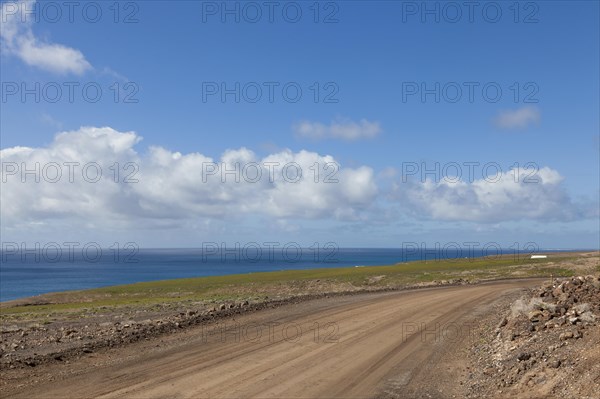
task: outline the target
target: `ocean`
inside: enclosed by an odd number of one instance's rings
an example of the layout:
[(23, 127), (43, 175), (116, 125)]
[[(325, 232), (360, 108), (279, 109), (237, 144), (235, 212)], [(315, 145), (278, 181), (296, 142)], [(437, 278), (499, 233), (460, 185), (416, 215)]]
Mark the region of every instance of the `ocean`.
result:
[[(114, 251), (110, 249), (68, 252), (59, 254), (50, 250), (25, 252), (0, 250), (0, 302), (52, 292), (93, 288), (139, 282), (181, 278), (287, 270), (336, 267), (387, 265), (417, 260), (459, 259), (467, 257), (494, 256), (498, 251), (492, 248), (485, 251), (481, 249), (431, 249), (423, 250), (391, 248), (321, 248), (317, 251), (310, 248), (291, 247), (286, 250), (248, 247), (237, 250), (193, 249), (143, 249), (127, 251)], [(502, 254), (516, 254), (515, 250), (507, 249)], [(529, 256), (525, 251), (520, 251), (518, 256)]]

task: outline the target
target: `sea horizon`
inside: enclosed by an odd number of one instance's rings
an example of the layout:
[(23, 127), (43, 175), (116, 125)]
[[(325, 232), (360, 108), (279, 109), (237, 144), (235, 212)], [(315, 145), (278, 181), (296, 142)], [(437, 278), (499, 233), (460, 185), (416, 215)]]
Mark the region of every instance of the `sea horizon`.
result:
[(595, 251), (599, 249), (571, 248), (550, 248), (522, 250), (507, 248), (435, 248), (421, 247), (402, 248), (346, 247), (314, 248), (297, 246), (285, 253), (281, 250), (251, 247), (229, 248), (141, 248), (127, 251), (102, 248), (100, 256), (85, 254), (77, 250), (57, 257), (57, 252), (21, 253), (12, 251), (0, 250), (0, 303), (47, 293), (88, 289), (150, 281), (277, 271), (343, 267), (362, 267), (398, 264), (413, 261), (430, 261), (515, 255), (515, 260), (523, 260), (534, 254), (545, 252)]

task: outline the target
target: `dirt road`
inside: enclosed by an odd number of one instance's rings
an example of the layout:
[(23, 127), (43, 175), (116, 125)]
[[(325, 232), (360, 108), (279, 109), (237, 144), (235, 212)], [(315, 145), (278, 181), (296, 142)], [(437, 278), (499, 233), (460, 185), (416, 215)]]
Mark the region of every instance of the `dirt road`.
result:
[(523, 280), (477, 285), (338, 297), (310, 301), (246, 315), (211, 326), (197, 327), (175, 334), (159, 343), (147, 341), (124, 348), (117, 354), (112, 351), (95, 355), (96, 365), (77, 375), (33, 386), (24, 391), (13, 391), (11, 396), (33, 398), (202, 398), (297, 398), (398, 396), (402, 397), (417, 396), (421, 389), (437, 392), (439, 397), (450, 397), (456, 391), (464, 360), (458, 349), (477, 338), (470, 334), (477, 317), (488, 310), (489, 305), (502, 296), (520, 289), (538, 284), (541, 280)]

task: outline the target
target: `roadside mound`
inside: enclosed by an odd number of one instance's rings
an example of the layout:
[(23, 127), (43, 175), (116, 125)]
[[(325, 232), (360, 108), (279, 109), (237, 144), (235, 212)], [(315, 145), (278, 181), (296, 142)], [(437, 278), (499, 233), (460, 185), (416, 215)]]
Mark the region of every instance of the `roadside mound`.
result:
[(495, 326), (482, 327), (482, 340), (474, 345), (471, 355), (478, 371), (472, 373), (470, 388), (470, 397), (564, 397), (597, 398), (600, 391), (600, 276), (587, 275), (555, 280), (529, 292), (527, 296), (515, 301), (496, 322)]

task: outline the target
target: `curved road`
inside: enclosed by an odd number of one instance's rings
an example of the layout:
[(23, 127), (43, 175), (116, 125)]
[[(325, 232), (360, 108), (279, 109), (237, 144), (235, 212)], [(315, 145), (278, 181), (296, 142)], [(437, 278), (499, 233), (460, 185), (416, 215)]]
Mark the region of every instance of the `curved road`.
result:
[(469, 286), (426, 289), (399, 292), (357, 295), (316, 300), (258, 312), (222, 322), (216, 326), (195, 327), (172, 336), (164, 346), (159, 348), (146, 342), (123, 349), (122, 360), (98, 367), (77, 376), (40, 385), (19, 393), (22, 397), (91, 398), (245, 398), (249, 397), (274, 398), (370, 397), (414, 392), (423, 386), (450, 384), (457, 385), (457, 370), (463, 361), (456, 348), (465, 347), (473, 338), (470, 330), (480, 314), (489, 310), (489, 305), (505, 294), (538, 284), (540, 280), (520, 280)]

